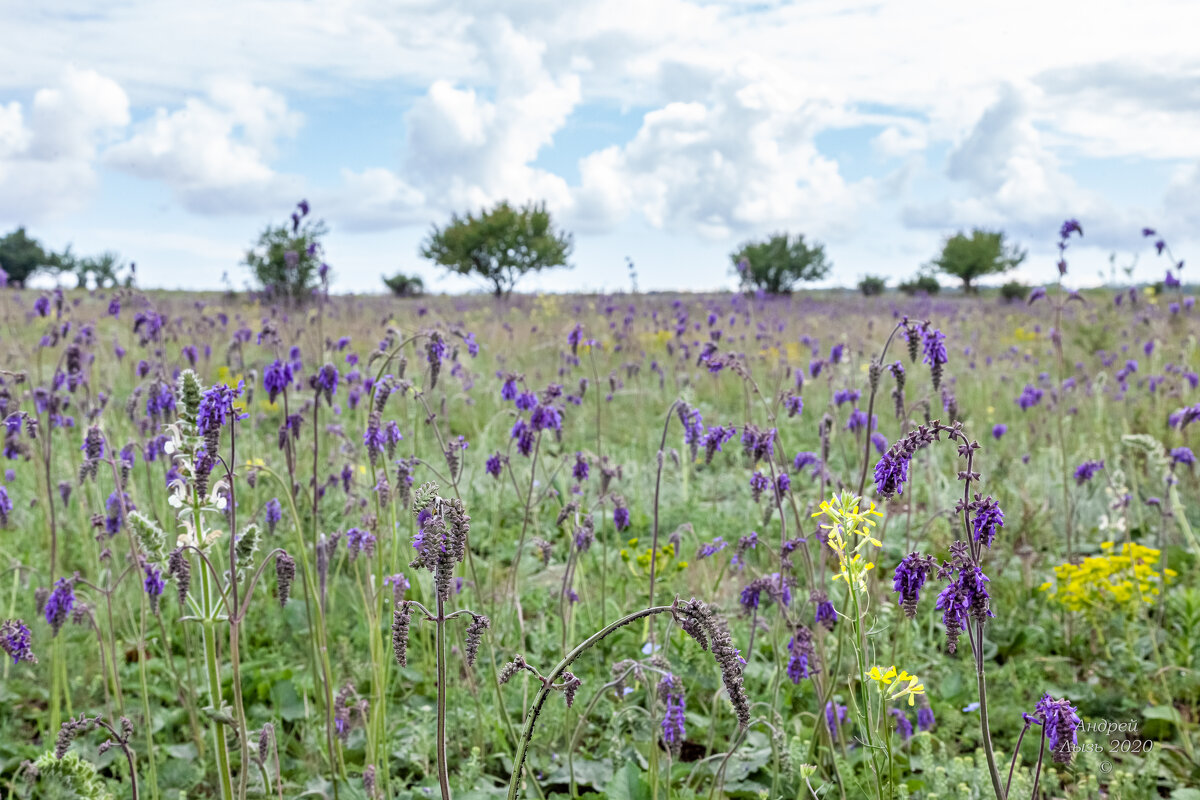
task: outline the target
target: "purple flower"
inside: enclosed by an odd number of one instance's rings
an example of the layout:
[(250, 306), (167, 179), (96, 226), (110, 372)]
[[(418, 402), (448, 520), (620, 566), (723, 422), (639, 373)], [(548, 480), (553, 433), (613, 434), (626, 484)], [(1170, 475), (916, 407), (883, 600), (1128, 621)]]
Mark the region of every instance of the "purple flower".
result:
[(975, 541), (989, 548), (991, 547), (998, 529), (1004, 525), (1004, 515), (998, 504), (990, 496), (983, 500), (979, 500), (977, 494), (973, 524)]
[(1096, 473), (1104, 469), (1104, 463), (1102, 459), (1095, 461), (1085, 461), (1076, 468), (1074, 475), (1077, 485), (1081, 485), (1092, 480)]
[(374, 555), (376, 543), (376, 537), (369, 532), (353, 526), (347, 532), (347, 548), (352, 562), (359, 555), (370, 557)]
[(944, 343), (945, 335), (938, 329), (927, 329), (922, 338), (923, 362), (933, 367), (945, 364), (948, 360), (948, 354)]
[(501, 389), (501, 399), (505, 401), (512, 401), (516, 399), (518, 394), (517, 383), (517, 376), (509, 374), (504, 377)]
[(992, 432), (993, 437), (998, 440), (1007, 432), (1008, 428), (1006, 424), (998, 423), (993, 427)]
[(269, 396), (269, 402), (274, 403), (277, 396), (284, 392), (293, 383), (293, 373), (290, 365), (276, 358), (273, 363), (265, 367), (263, 375), (263, 385)]
[(336, 367), (330, 363), (325, 363), (315, 375), (309, 377), (310, 388), (314, 389), (318, 398), (324, 394), (328, 404), (332, 404), (332, 398), (337, 392), (340, 376)]
[(1051, 750), (1053, 759), (1057, 763), (1067, 764), (1071, 762), (1074, 748), (1077, 743), (1077, 731), (1082, 722), (1076, 710), (1066, 699), (1055, 700), (1047, 693), (1037, 704), (1035, 712), (1041, 717), (1044, 732)]
[(0, 526), (7, 527), (14, 505), (5, 487), (0, 486)]
[(630, 527), (630, 513), (628, 508), (622, 504), (617, 506), (614, 510), (613, 515), (613, 521), (615, 526), (618, 531), (623, 531)]
[(712, 556), (726, 548), (727, 544), (722, 537), (718, 536), (712, 542), (703, 544), (697, 554), (697, 560), (704, 559)]
[(893, 584), (894, 590), (899, 596), (899, 602), (905, 613), (910, 618), (915, 618), (921, 589), (935, 567), (934, 559), (930, 556), (924, 556), (918, 552), (913, 552), (903, 558), (893, 572)]
[(486, 460), (485, 469), (487, 473), (495, 478), (499, 478), (502, 470), (502, 455), (497, 451)]
[(581, 452), (577, 452), (575, 455), (576, 460), (572, 472), (573, 478), (578, 482), (582, 482), (588, 480), (589, 474), (589, 465), (587, 461), (583, 456)]
[(673, 750), (677, 751), (686, 736), (685, 725), (686, 702), (677, 678), (672, 675), (665, 675), (659, 685), (659, 695), (666, 697), (664, 717), (661, 725), (662, 729), (663, 741)]
[(1081, 226), (1077, 219), (1069, 219), (1064, 221), (1060, 229), (1060, 239), (1065, 240), (1069, 238), (1072, 233), (1078, 234), (1080, 237), (1084, 234)]
[(766, 491), (770, 486), (770, 480), (760, 471), (755, 471), (752, 475), (749, 483), (753, 499), (757, 502), (760, 500), (762, 493)]
[(1037, 388), (1030, 384), (1026, 384), (1021, 394), (1015, 401), (1022, 410), (1027, 410), (1039, 404), (1044, 394), (1042, 390)]
[(816, 601), (815, 622), (820, 625), (831, 631), (835, 628), (838, 615), (831, 601), (825, 596), (819, 596)]
[(836, 733), (838, 725), (845, 722), (848, 710), (847, 706), (837, 704), (832, 700), (826, 703), (825, 715), (828, 727), (831, 733)]
[(14, 665), (23, 660), (32, 663), (37, 663), (37, 659), (31, 648), (31, 632), (22, 619), (9, 619), (0, 624), (0, 648), (13, 659)]
[(884, 498), (889, 498), (895, 495), (902, 494), (904, 485), (907, 480), (910, 457), (902, 452), (893, 453), (890, 449), (880, 459), (877, 463), (874, 472), (874, 477), (877, 493)]
[(917, 726), (920, 731), (926, 732), (931, 730), (934, 726), (936, 721), (933, 712), (931, 708), (926, 706), (922, 706), (918, 708), (917, 717), (918, 722)]
[(889, 710), (889, 714), (895, 718), (895, 724), (896, 730), (899, 734), (902, 741), (906, 741), (913, 736), (913, 727), (911, 722), (903, 711), (899, 709), (893, 708)]
[(249, 415), (243, 414), (237, 416), (233, 404), (234, 399), (242, 394), (242, 386), (240, 382), (236, 390), (224, 384), (216, 384), (202, 394), (197, 412), (196, 421), (197, 429), (201, 435), (210, 436), (218, 432), (226, 423), (229, 419), (244, 419)]
[(277, 526), (282, 518), (282, 506), (278, 499), (273, 497), (266, 503), (265, 510), (265, 519), (269, 533), (274, 534)]
[(44, 617), (52, 629), (53, 635), (56, 636), (75, 605), (75, 597), (73, 589), (73, 579), (60, 578), (56, 583), (44, 606)]
[(581, 324), (576, 324), (572, 330), (568, 334), (567, 340), (573, 354), (577, 354), (578, 347), (582, 340), (582, 336), (583, 330)]
[(1182, 464), (1188, 466), (1193, 466), (1196, 462), (1195, 455), (1191, 449), (1185, 446), (1182, 446), (1171, 449), (1170, 453), (1173, 464)]

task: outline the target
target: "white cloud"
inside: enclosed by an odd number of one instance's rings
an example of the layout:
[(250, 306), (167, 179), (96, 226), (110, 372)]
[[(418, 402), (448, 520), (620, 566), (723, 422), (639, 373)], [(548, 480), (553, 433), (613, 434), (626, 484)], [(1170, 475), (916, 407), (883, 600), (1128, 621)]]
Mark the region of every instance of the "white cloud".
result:
[(1008, 229), (1049, 240), (1058, 223), (1069, 216), (1089, 220), (1089, 227), (1102, 230), (1113, 225), (1127, 225), (1107, 200), (1095, 192), (1083, 189), (1061, 169), (1058, 159), (1047, 146), (1035, 122), (1034, 109), (1040, 92), (1036, 88), (1003, 84), (994, 103), (986, 109), (969, 132), (949, 155), (945, 175), (962, 189), (944, 200), (909, 205), (904, 211), (905, 222), (916, 227), (982, 226)]
[(0, 219), (25, 223), (67, 214), (84, 206), (97, 183), (93, 167), (97, 148), (129, 123), (129, 103), (124, 91), (113, 81), (92, 71), (69, 67), (62, 71), (57, 86), (39, 89), (33, 96), (28, 122), (21, 104), (15, 101), (0, 105)]
[(426, 94), (414, 103), (404, 120), (408, 129), (406, 171), (412, 181), (441, 208), (477, 207), (506, 199), (518, 203), (528, 200), (545, 200), (552, 209), (561, 209), (570, 202), (565, 179), (532, 165), (542, 147), (548, 146), (580, 100), (580, 78), (571, 72), (552, 77), (543, 64), (544, 43), (518, 32), (506, 17), (495, 16), (477, 20), (469, 30), (494, 87), (492, 100), (471, 88), (459, 88), (449, 80), (434, 81)]
[(136, 131), (130, 138), (107, 149), (104, 156), (105, 164), (143, 179), (161, 181), (167, 184), (186, 208), (199, 213), (219, 214), (266, 210), (287, 206), (300, 193), (300, 182), (295, 178), (278, 174), (267, 164), (280, 138), (293, 135), (302, 122), (302, 116), (288, 109), (285, 98), (266, 88), (228, 81), (213, 84), (207, 99), (189, 98), (179, 110), (156, 109), (153, 117), (136, 125)]
[(424, 221), (426, 199), (423, 193), (386, 168), (371, 168), (358, 172), (344, 169), (341, 173), (341, 183), (337, 190), (320, 199), (320, 207), (329, 209), (329, 215), (334, 222), (354, 231), (377, 231), (400, 227)]
[(813, 103), (772, 74), (744, 71), (720, 79), (703, 102), (676, 102), (647, 113), (636, 136), (624, 146), (608, 148), (588, 156), (580, 163), (582, 186), (578, 188), (573, 218), (580, 224), (598, 229), (615, 225), (631, 212), (641, 214), (656, 228), (693, 231), (714, 240), (780, 226), (797, 227), (821, 235), (838, 235), (874, 196), (873, 181), (849, 183), (840, 175), (837, 163), (821, 155), (812, 139), (827, 121), (839, 112), (821, 103)]

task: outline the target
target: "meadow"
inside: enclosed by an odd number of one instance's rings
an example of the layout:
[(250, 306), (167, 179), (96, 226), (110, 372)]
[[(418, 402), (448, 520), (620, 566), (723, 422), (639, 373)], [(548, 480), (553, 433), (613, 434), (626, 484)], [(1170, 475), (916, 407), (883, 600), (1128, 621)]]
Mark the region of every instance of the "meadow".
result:
[(216, 293), (3, 291), (0, 412), (6, 423), (0, 522), (0, 793), (9, 798), (622, 798), (1200, 798), (1195, 736), (1200, 698), (1200, 592), (1196, 585), (1200, 508), (1193, 442), (1200, 418), (1200, 318), (1182, 287), (1068, 292), (1054, 285), (1014, 304), (993, 295), (865, 298), (845, 293), (380, 298), (325, 296), (299, 307)]

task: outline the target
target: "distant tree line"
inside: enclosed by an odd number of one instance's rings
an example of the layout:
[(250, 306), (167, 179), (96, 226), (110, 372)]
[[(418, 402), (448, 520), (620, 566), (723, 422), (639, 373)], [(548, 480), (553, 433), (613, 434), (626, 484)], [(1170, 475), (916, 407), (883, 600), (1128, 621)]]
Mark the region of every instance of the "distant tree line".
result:
[(109, 288), (121, 285), (130, 285), (134, 279), (135, 268), (133, 264), (125, 264), (117, 253), (109, 251), (95, 256), (82, 257), (72, 252), (70, 244), (60, 253), (45, 248), (36, 238), (30, 237), (23, 226), (0, 238), (0, 268), (3, 272), (2, 280), (9, 285), (22, 287), (34, 276), (40, 273), (50, 274), (58, 277), (69, 275), (75, 277), (77, 287), (95, 286), (101, 288)]

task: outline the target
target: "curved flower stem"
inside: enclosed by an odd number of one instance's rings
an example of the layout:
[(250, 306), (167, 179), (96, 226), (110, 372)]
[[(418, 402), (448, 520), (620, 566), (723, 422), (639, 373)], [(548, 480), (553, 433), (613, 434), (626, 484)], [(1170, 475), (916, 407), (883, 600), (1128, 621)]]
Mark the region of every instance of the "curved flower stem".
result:
[(886, 341), (877, 360), (872, 362), (871, 366), (877, 368), (880, 372), (871, 383), (869, 397), (867, 415), (867, 429), (865, 437), (863, 459), (857, 493), (859, 497), (863, 495), (870, 456), (871, 438), (871, 422), (878, 386), (878, 382), (881, 377), (883, 362), (888, 349), (896, 334), (899, 330), (907, 326), (907, 319), (896, 325)]
[(650, 607), (624, 616), (611, 623), (585, 640), (568, 653), (543, 680), (541, 688), (528, 712), (526, 724), (518, 743), (508, 789), (507, 800), (517, 800), (520, 792), (520, 783), (531, 739), (539, 716), (553, 686), (554, 681), (560, 677), (581, 654), (622, 627), (643, 618), (659, 614), (673, 612), (676, 608), (674, 604), (669, 606)]
[(1040, 749), (1039, 750), (1039, 755), (1036, 767), (1033, 788), (1031, 794), (1031, 800), (1037, 800), (1040, 778), (1040, 774), (1043, 761), (1046, 741), (1045, 724), (1043, 726)]
[[(659, 534), (659, 513), (661, 481), (664, 464), (664, 452), (666, 439), (672, 417), (679, 404), (677, 400), (672, 402), (667, 412), (657, 453), (657, 464), (653, 510), (653, 522), (650, 561), (648, 600), (648, 606), (653, 607), (654, 602), (656, 575), (656, 565)], [(655, 642), (655, 629), (653, 617), (648, 621), (649, 631), (649, 640), (653, 652)]]

